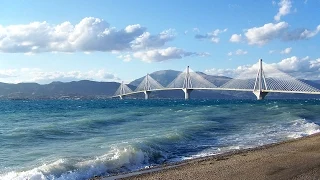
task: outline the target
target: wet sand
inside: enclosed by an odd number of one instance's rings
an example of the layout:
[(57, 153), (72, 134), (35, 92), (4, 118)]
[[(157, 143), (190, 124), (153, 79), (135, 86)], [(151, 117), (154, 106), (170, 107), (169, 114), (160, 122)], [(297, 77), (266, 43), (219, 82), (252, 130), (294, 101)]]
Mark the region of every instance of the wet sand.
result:
[(310, 136), (298, 139), (260, 147), (252, 149), (236, 151), (224, 154), (186, 161), (179, 164), (165, 166), (147, 171), (140, 171), (133, 174), (129, 174), (111, 177), (101, 177), (96, 179), (106, 179), (104, 180), (121, 178), (128, 179), (191, 179), (223, 179), (227, 180), (234, 179), (293, 179), (297, 180), (316, 179), (320, 179), (320, 134), (316, 134)]

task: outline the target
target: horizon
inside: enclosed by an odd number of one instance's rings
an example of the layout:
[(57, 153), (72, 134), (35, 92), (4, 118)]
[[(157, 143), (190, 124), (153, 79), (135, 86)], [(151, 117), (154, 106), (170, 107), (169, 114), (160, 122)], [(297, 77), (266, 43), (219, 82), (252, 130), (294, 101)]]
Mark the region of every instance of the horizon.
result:
[(320, 6), (320, 1), (305, 0), (301, 1), (294, 0), (246, 1), (219, 2), (203, 1), (170, 1), (152, 2), (145, 0), (140, 0), (136, 2), (118, 1), (114, 2), (97, 0), (89, 2), (72, 0), (68, 1), (59, 0), (54, 2), (44, 2), (39, 0), (29, 1), (16, 1), (5, 1), (0, 8), (0, 17), (7, 17), (0, 20), (0, 82), (16, 84), (25, 82), (29, 83), (48, 84), (55, 81), (66, 82), (85, 80), (101, 82), (129, 82), (144, 76), (149, 73), (166, 69), (181, 71), (188, 65), (194, 70), (211, 75), (225, 76), (233, 78), (253, 67), (260, 58), (274, 67), (299, 79), (320, 79), (320, 48), (319, 41), (320, 23), (316, 18), (320, 13), (316, 10)]

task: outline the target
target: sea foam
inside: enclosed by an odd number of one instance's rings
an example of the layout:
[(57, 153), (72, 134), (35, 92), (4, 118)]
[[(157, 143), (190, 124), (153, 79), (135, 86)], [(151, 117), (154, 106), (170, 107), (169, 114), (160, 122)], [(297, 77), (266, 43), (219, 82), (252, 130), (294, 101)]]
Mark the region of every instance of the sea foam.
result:
[(0, 174), (0, 179), (11, 180), (52, 180), (87, 179), (99, 175), (109, 175), (132, 171), (149, 167), (155, 164), (153, 161), (161, 157), (164, 161), (165, 156), (161, 156), (158, 152), (152, 152), (151, 147), (143, 149), (147, 151), (144, 151), (133, 146), (129, 145), (124, 147), (112, 148), (112, 150), (106, 154), (92, 159), (86, 160), (59, 159), (51, 163), (47, 164), (43, 164), (30, 170), (22, 171), (12, 171), (4, 174)]

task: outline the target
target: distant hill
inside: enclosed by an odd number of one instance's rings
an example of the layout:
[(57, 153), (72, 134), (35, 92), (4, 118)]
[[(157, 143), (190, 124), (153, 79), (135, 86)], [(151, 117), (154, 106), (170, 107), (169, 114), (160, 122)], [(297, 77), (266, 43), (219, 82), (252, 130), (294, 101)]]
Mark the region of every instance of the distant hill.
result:
[[(22, 83), (16, 84), (0, 83), (0, 99), (101, 99), (108, 98), (113, 95), (120, 85), (118, 82), (98, 82), (86, 80), (81, 81), (65, 82), (53, 82), (49, 84), (42, 85), (35, 83)], [(233, 99), (237, 98), (246, 99), (253, 99), (256, 97), (250, 92), (223, 91), (195, 90), (191, 93), (191, 98), (212, 99)], [(153, 78), (165, 87), (175, 79), (181, 72), (172, 70), (162, 70), (149, 74)], [(151, 93), (150, 97), (155, 99), (160, 98), (184, 98), (184, 93), (180, 90), (175, 90), (173, 91), (160, 91)], [(320, 98), (320, 95), (291, 94), (269, 93), (266, 99), (299, 98)], [(230, 80), (232, 78), (221, 76), (213, 76), (200, 72), (196, 72), (215, 85), (220, 86)], [(133, 90), (141, 83), (144, 77), (141, 77), (131, 82), (128, 86)], [(320, 89), (320, 80), (312, 81), (300, 80), (310, 85)], [(145, 94), (141, 94), (131, 95), (125, 98), (143, 98)]]
[(63, 83), (64, 82), (53, 82), (49, 84), (42, 85), (35, 83), (24, 83), (14, 84), (0, 83), (0, 98), (5, 99), (48, 99), (71, 98), (105, 98), (111, 95), (113, 95), (119, 86), (119, 83), (115, 82), (99, 82), (84, 80), (80, 81), (76, 81)]

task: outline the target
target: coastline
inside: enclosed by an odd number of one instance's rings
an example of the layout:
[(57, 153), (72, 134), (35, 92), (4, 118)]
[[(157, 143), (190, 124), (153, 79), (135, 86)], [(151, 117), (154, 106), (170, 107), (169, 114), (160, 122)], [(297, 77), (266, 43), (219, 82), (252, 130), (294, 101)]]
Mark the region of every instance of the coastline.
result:
[(248, 149), (236, 150), (221, 154), (198, 158), (175, 163), (162, 165), (151, 168), (129, 173), (112, 176), (106, 176), (91, 178), (95, 180), (128, 179), (294, 179), (298, 180), (303, 179), (320, 179), (320, 133), (316, 133), (316, 134), (277, 143), (270, 144)]

